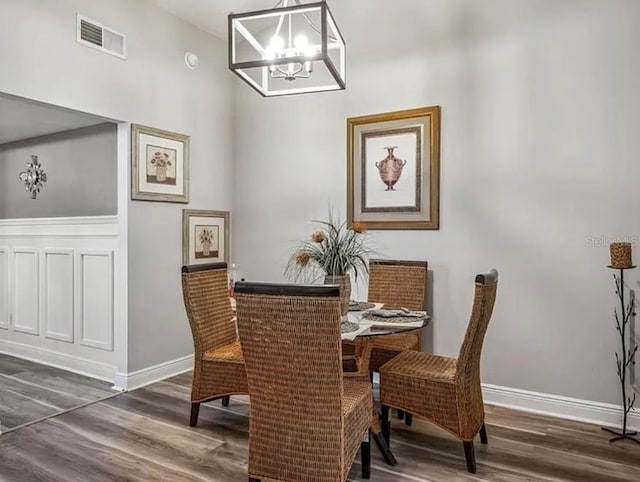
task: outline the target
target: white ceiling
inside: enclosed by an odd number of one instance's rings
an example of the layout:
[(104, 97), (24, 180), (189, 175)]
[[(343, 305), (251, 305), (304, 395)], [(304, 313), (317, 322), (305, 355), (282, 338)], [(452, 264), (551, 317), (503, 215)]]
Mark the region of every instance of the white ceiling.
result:
[(148, 0), (161, 8), (222, 39), (227, 39), (227, 15), (230, 13), (238, 13), (246, 11), (260, 10), (274, 7), (278, 0)]
[[(419, 48), (435, 41), (437, 36), (443, 33), (442, 29), (451, 28), (451, 23), (457, 23), (459, 14), (469, 14), (478, 9), (476, 0), (328, 0), (328, 5), (347, 44), (349, 55), (384, 54), (396, 48), (399, 42), (405, 45), (407, 49)], [(227, 37), (227, 16), (231, 13), (237, 13), (274, 8), (278, 0), (147, 0), (164, 10), (226, 41)], [(301, 0), (302, 3), (309, 3), (313, 0)]]
[[(477, 36), (486, 34), (495, 35), (504, 30), (520, 28), (523, 22), (530, 24), (532, 20), (544, 18), (552, 10), (556, 16), (561, 9), (574, 13), (584, 0), (565, 0), (559, 8), (549, 9), (547, 0), (328, 0), (328, 4), (346, 42), (350, 59), (368, 57), (395, 56), (420, 51), (445, 47), (453, 41), (472, 44)], [(232, 12), (236, 13), (273, 8), (278, 0), (148, 0), (168, 12), (206, 31), (223, 40), (227, 40), (227, 15)], [(487, 2), (491, 3), (494, 8), (487, 8)], [(305, 4), (312, 0), (300, 0)], [(501, 15), (494, 15), (497, 10)]]
[(31, 138), (103, 123), (105, 119), (81, 113), (9, 96), (0, 95), (0, 144)]
[[(407, 46), (423, 44), (434, 36), (439, 30), (437, 25), (452, 19), (459, 10), (474, 4), (475, 0), (328, 0), (329, 7), (351, 52), (363, 53), (373, 50), (384, 49), (386, 45), (399, 36)], [(156, 5), (174, 15), (206, 31), (223, 40), (227, 40), (227, 17), (229, 13), (236, 13), (273, 8), (278, 0), (148, 0)], [(302, 0), (303, 4), (312, 0)]]

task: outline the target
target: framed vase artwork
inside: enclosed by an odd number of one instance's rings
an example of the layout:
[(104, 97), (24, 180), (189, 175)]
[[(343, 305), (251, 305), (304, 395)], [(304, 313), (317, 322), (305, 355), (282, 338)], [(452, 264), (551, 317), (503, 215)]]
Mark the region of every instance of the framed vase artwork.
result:
[(347, 220), (349, 224), (356, 222), (365, 223), (369, 229), (389, 230), (400, 229), (439, 230), (439, 176), (440, 154), (440, 106), (423, 108), (357, 117), (347, 119), (347, 181)]
[(184, 135), (144, 126), (133, 124), (131, 134), (132, 190), (131, 199), (137, 200), (189, 203), (189, 157), (190, 137)]
[(229, 211), (191, 210), (183, 209), (183, 240), (182, 245), (184, 265), (192, 265), (205, 264), (225, 261), (229, 263)]

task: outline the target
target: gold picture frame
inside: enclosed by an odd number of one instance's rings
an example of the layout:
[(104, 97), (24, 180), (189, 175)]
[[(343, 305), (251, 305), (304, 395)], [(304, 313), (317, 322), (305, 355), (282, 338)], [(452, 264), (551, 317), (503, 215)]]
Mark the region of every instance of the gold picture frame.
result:
[(349, 225), (357, 222), (364, 223), (370, 230), (439, 230), (440, 126), (440, 105), (422, 108), (347, 118), (347, 221)]
[(131, 161), (132, 165), (131, 188), (131, 200), (137, 200), (185, 203), (189, 203), (189, 160), (190, 136), (136, 124), (131, 125)]
[(183, 265), (193, 265), (213, 263), (225, 261), (229, 263), (229, 256), (230, 246), (229, 242), (230, 222), (230, 213), (226, 211), (199, 210), (183, 209), (182, 221), (182, 257)]

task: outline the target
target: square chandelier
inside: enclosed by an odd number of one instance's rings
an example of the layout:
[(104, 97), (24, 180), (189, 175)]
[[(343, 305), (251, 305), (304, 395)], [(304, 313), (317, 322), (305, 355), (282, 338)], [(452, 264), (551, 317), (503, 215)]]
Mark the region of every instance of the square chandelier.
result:
[(266, 97), (346, 89), (346, 48), (344, 40), (325, 1), (303, 4), (298, 0), (282, 0), (272, 9), (228, 15), (229, 54), (229, 68), (262, 95)]

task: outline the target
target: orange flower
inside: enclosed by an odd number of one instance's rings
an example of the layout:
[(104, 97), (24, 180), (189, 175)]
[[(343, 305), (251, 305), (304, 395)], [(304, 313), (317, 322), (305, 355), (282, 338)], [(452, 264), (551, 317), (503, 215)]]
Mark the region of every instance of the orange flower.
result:
[(311, 237), (311, 240), (316, 243), (321, 243), (325, 240), (325, 236), (323, 232), (322, 231), (318, 231), (314, 233), (313, 233)]
[(301, 250), (303, 251), (299, 251), (296, 255), (296, 263), (300, 266), (304, 267), (305, 266), (309, 263), (310, 257), (309, 253), (307, 251)]
[(359, 233), (363, 233), (366, 232), (367, 229), (366, 224), (359, 222), (355, 222), (354, 224), (353, 222), (352, 228), (355, 232)]

